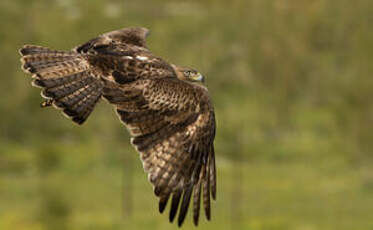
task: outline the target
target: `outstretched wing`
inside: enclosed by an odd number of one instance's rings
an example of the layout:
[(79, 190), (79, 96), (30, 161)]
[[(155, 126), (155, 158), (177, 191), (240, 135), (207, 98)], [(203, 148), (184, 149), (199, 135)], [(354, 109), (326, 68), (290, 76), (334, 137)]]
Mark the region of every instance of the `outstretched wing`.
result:
[(179, 80), (175, 78), (165, 78), (155, 80), (149, 79), (139, 80), (125, 84), (108, 83), (104, 89), (103, 96), (116, 106), (117, 113), (128, 129), (132, 137), (132, 143), (140, 154), (145, 171), (148, 173), (149, 181), (153, 184), (155, 195), (159, 197), (159, 211), (163, 212), (170, 197), (172, 196), (169, 220), (172, 222), (179, 208), (178, 226), (183, 223), (192, 195), (194, 206), (194, 224), (198, 224), (200, 205), (200, 195), (202, 190), (203, 201), (206, 217), (210, 220), (210, 194), (215, 200), (216, 192), (216, 183), (215, 162), (213, 142), (215, 134), (215, 123), (214, 112), (206, 88)]
[(85, 43), (75, 48), (74, 51), (84, 55), (88, 64), (100, 74), (103, 79), (117, 82), (120, 84), (124, 84), (139, 79), (172, 77), (176, 77), (175, 72), (172, 66), (161, 58), (153, 55), (146, 46), (146, 42), (145, 40), (149, 33), (148, 29), (139, 27), (141, 28), (126, 28), (106, 33)]
[(109, 50), (118, 52), (132, 49), (143, 50), (143, 51), (147, 50), (146, 43), (146, 38), (149, 34), (149, 30), (145, 28), (139, 27), (132, 28), (125, 28), (118, 30), (112, 31), (101, 35), (73, 49), (79, 53), (94, 53), (102, 51), (106, 49)]

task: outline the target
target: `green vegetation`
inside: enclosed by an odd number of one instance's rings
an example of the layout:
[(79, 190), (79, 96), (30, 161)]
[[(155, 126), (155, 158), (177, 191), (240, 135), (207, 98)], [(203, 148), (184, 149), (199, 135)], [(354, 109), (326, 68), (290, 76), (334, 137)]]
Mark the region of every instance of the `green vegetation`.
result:
[[(218, 175), (218, 201), (213, 203), (212, 221), (208, 222), (202, 217), (200, 229), (243, 229), (258, 230), (305, 229), (309, 230), (328, 229), (344, 230), (373, 229), (373, 64), (373, 0), (317, 0), (313, 1), (239, 0), (228, 1), (218, 0), (197, 1), (147, 0), (126, 1), (80, 0), (2, 0), (0, 4), (0, 115), (0, 230), (129, 229), (176, 229), (176, 224), (169, 225), (167, 215), (157, 214), (157, 203), (137, 155), (129, 144), (129, 137), (109, 105), (101, 103), (82, 128), (75, 125), (53, 109), (40, 109), (39, 89), (31, 88), (29, 76), (22, 73), (17, 50), (25, 43), (38, 44), (58, 49), (69, 49), (101, 33), (128, 26), (145, 26), (152, 30), (148, 45), (155, 54), (178, 64), (194, 67), (205, 75), (215, 105), (218, 126), (216, 144)], [(193, 229), (190, 215), (183, 229)]]

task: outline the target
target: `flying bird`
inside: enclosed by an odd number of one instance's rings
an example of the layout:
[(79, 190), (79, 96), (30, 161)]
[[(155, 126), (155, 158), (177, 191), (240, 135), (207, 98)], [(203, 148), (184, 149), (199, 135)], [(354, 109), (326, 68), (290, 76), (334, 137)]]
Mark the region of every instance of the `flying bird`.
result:
[(180, 67), (152, 54), (145, 44), (149, 30), (145, 28), (125, 28), (101, 35), (69, 51), (59, 51), (35, 45), (26, 45), (20, 49), (22, 68), (25, 72), (32, 74), (32, 85), (42, 88), (41, 96), (46, 99), (40, 106), (44, 107), (53, 106), (79, 125), (85, 122), (101, 98), (113, 105), (119, 117), (130, 133), (131, 143), (139, 154), (145, 171), (159, 201), (159, 213), (163, 212), (170, 199), (169, 219), (171, 223), (178, 214), (178, 226), (182, 225), (188, 210), (189, 203), (193, 202), (193, 222), (197, 227), (199, 219), (201, 196), (206, 218), (210, 221), (210, 197), (216, 200), (216, 172), (214, 147), (213, 143), (215, 135), (215, 120), (214, 109), (206, 87), (202, 84), (204, 79), (199, 72), (191, 68)]

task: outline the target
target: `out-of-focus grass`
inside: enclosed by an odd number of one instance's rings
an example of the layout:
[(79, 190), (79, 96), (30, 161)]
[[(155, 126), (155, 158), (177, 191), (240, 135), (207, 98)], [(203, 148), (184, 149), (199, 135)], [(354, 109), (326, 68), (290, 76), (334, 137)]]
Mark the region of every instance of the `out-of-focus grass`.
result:
[[(371, 195), (372, 187), (363, 176), (370, 168), (350, 169), (344, 162), (322, 163), (318, 164), (305, 162), (255, 162), (233, 163), (219, 156), (219, 186), (218, 201), (214, 203), (213, 220), (209, 223), (202, 221), (200, 226), (204, 229), (225, 229), (230, 226), (241, 229), (352, 229), (357, 226), (361, 229), (368, 229), (372, 226), (370, 221), (373, 199)], [(2, 173), (2, 211), (0, 228), (5, 229), (40, 229), (54, 229), (62, 223), (68, 229), (121, 229), (125, 228), (148, 229), (172, 229), (176, 227), (167, 223), (167, 216), (157, 215), (157, 206), (150, 187), (138, 161), (134, 160), (137, 166), (133, 166), (132, 190), (134, 195), (132, 200), (123, 199), (128, 183), (123, 181), (122, 153), (118, 151), (110, 152), (90, 151), (86, 161), (78, 167), (74, 165), (77, 160), (77, 151), (86, 152), (86, 145), (77, 143), (65, 149), (64, 159), (55, 170), (45, 175), (36, 170), (38, 159), (34, 159), (35, 152), (29, 154), (29, 164), (21, 174)], [(132, 202), (132, 213), (130, 217), (123, 208), (123, 202)], [(234, 180), (237, 176), (242, 179), (238, 184)], [(190, 216), (185, 226), (191, 226)], [(231, 203), (238, 198), (241, 203)], [(233, 172), (235, 167), (240, 168), (238, 172)], [(134, 154), (132, 150), (124, 150), (128, 152)], [(108, 159), (109, 153), (113, 159)]]
[[(21, 72), (17, 50), (25, 43), (39, 44), (57, 49), (68, 49), (101, 33), (127, 26), (144, 26), (151, 29), (148, 45), (155, 54), (180, 65), (192, 66), (204, 74), (215, 105), (218, 128), (216, 140), (218, 175), (218, 201), (213, 203), (212, 221), (208, 223), (201, 217), (200, 229), (372, 229), (373, 189), (372, 153), (373, 149), (373, 79), (370, 75), (373, 71), (373, 32), (371, 28), (373, 1), (359, 0), (352, 3), (346, 0), (284, 1), (267, 0), (201, 1), (114, 1), (91, 0), (85, 1), (14, 0), (0, 2), (0, 115), (0, 229), (55, 229), (173, 229), (177, 227), (168, 223), (167, 216), (157, 214), (157, 203), (137, 155), (130, 145), (128, 135), (109, 106), (101, 103), (83, 127), (74, 125), (53, 109), (40, 109), (38, 105), (40, 101), (39, 90), (30, 87), (30, 78)], [(184, 228), (193, 228), (189, 216)]]

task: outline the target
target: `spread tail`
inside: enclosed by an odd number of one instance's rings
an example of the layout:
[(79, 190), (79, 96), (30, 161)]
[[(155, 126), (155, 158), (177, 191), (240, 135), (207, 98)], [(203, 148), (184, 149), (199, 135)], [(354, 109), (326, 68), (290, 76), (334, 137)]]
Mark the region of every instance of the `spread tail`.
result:
[(92, 73), (84, 55), (73, 51), (57, 51), (38, 46), (30, 45), (26, 45), (20, 50), (22, 65), (22, 69), (26, 72), (33, 74), (33, 80), (32, 85), (38, 87), (43, 88), (41, 95), (48, 100), (42, 103), (42, 107), (51, 105), (62, 110), (62, 112), (78, 124), (82, 124), (88, 117), (101, 97), (103, 87), (103, 83), (99, 78)]

